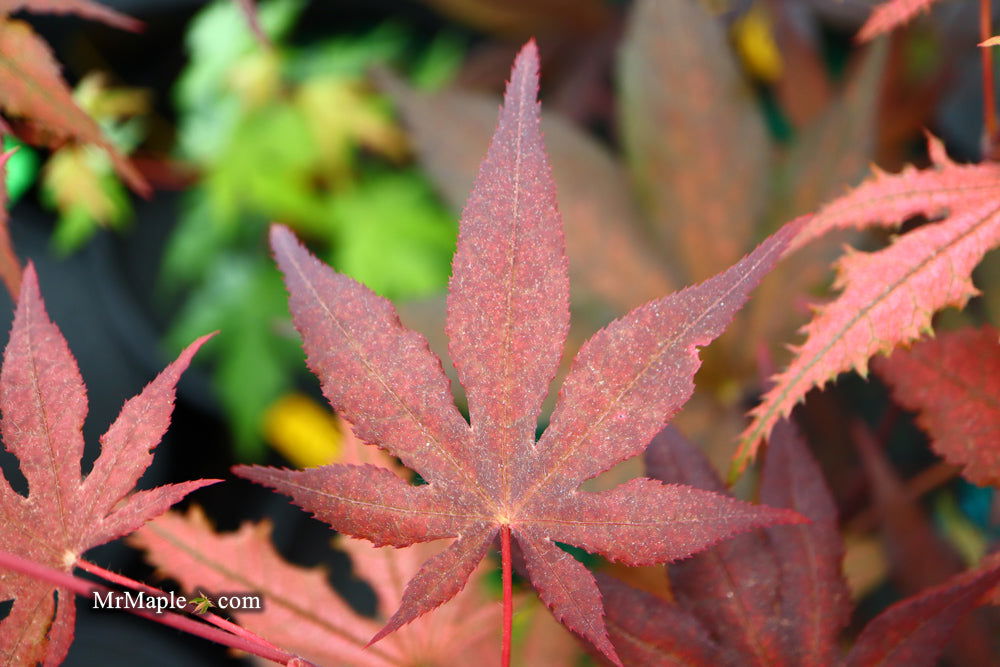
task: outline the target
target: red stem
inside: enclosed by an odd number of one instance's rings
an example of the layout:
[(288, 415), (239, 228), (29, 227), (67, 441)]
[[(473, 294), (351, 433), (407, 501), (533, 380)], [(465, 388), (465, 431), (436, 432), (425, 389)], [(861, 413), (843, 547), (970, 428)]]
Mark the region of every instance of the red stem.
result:
[[(994, 86), (993, 55), (993, 47), (981, 48), (981, 53), (983, 76), (983, 104), (984, 126), (986, 146), (991, 148), (997, 132), (996, 107)], [(991, 16), (991, 0), (980, 0), (980, 41), (984, 41), (992, 37)]]
[[(168, 596), (165, 591), (111, 571), (79, 558), (75, 564), (82, 569), (106, 580), (124, 587), (142, 591), (155, 596)], [(196, 615), (201, 619), (233, 634), (276, 650), (281, 651), (278, 647), (248, 630), (222, 617), (210, 612), (206, 612)], [(197, 606), (193, 603), (188, 603), (184, 610), (193, 614)]]
[[(243, 651), (282, 664), (291, 664), (294, 660), (297, 665), (309, 664), (294, 655), (224, 631), (187, 617), (170, 612), (158, 613), (142, 609), (128, 608), (128, 612), (228, 647)], [(0, 550), (0, 567), (45, 581), (59, 588), (63, 588), (85, 598), (91, 598), (95, 592), (102, 593), (114, 592), (110, 588), (48, 567), (8, 552)]]
[(145, 592), (152, 595), (161, 595), (166, 594), (161, 590), (106, 569), (82, 559), (77, 559), (75, 565), (81, 569), (118, 585)]
[(511, 556), (511, 534), (509, 525), (503, 525), (501, 529), (501, 554), (503, 597), (502, 667), (509, 667), (511, 659), (511, 647), (513, 602)]

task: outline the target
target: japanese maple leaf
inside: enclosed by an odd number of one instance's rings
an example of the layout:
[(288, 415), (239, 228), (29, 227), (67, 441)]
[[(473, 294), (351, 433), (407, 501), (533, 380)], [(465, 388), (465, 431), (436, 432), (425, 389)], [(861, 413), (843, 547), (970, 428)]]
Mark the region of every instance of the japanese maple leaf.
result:
[(869, 41), (875, 37), (890, 31), (906, 23), (916, 16), (920, 11), (928, 11), (937, 0), (887, 0), (872, 10), (871, 14), (857, 35), (857, 40), (861, 42)]
[[(675, 603), (637, 590), (609, 577), (601, 577), (611, 637), (620, 654), (629, 664), (710, 666), (783, 665), (841, 665), (838, 635), (851, 616), (849, 593), (840, 569), (844, 551), (837, 525), (835, 505), (820, 469), (791, 423), (783, 419), (774, 430), (764, 463), (760, 491), (761, 499), (775, 506), (793, 508), (812, 519), (812, 523), (800, 526), (768, 528), (737, 537), (668, 568)], [(1000, 581), (1000, 554), (994, 554), (973, 568), (892, 606), (868, 624), (847, 657), (848, 665), (933, 665), (948, 643), (957, 624), (977, 606), (984, 603)], [(721, 488), (721, 482), (699, 449), (669, 429), (657, 437), (646, 452), (649, 473), (663, 480), (684, 481), (709, 488)]]
[[(6, 477), (0, 475), (0, 543), (3, 549), (46, 566), (69, 571), (82, 553), (134, 530), (194, 490), (218, 480), (199, 480), (133, 492), (133, 487), (152, 461), (152, 452), (169, 424), (177, 381), (206, 337), (195, 341), (139, 395), (125, 403), (120, 414), (101, 439), (101, 452), (88, 475), (81, 476), (82, 428), (87, 409), (86, 393), (75, 361), (61, 333), (46, 315), (34, 268), (30, 263), (24, 272), (11, 335), (0, 372), (0, 428), (6, 450), (18, 458), (21, 472), (29, 485), (27, 498), (13, 490)], [(0, 656), (5, 664), (56, 664), (63, 659), (72, 641), (75, 612), (73, 594), (26, 575), (0, 571), (0, 600), (14, 600), (8, 615), (0, 623)]]
[[(771, 506), (792, 509), (811, 519), (810, 525), (774, 527), (742, 535), (667, 568), (675, 601), (670, 616), (687, 618), (668, 623), (679, 630), (668, 635), (676, 640), (672, 650), (706, 656), (721, 654), (718, 660), (725, 664), (756, 665), (785, 664), (824, 665), (835, 664), (837, 634), (850, 618), (849, 592), (839, 569), (844, 551), (838, 530), (835, 506), (820, 469), (791, 423), (783, 420), (773, 432), (762, 475), (760, 498)], [(724, 486), (702, 452), (677, 432), (668, 428), (654, 439), (645, 455), (648, 474), (664, 482), (690, 484), (704, 489), (724, 492)], [(619, 584), (603, 582), (619, 592), (618, 604), (609, 611), (616, 647), (635, 624), (628, 609), (632, 594), (624, 597)], [(651, 621), (644, 632), (661, 633), (665, 620)], [(659, 651), (666, 651), (665, 638), (661, 638)]]
[(815, 316), (803, 329), (808, 339), (794, 350), (795, 357), (788, 368), (774, 378), (772, 387), (752, 413), (753, 421), (744, 433), (734, 467), (742, 468), (755, 453), (761, 441), (781, 416), (787, 415), (811, 388), (821, 386), (841, 373), (854, 369), (866, 376), (869, 358), (918, 339), (930, 329), (932, 314), (948, 306), (962, 307), (978, 292), (970, 279), (973, 270), (989, 250), (1000, 245), (1000, 163), (960, 165), (949, 160), (939, 139), (929, 137), (929, 150), (934, 166), (921, 171), (909, 166), (895, 176), (880, 172), (843, 197), (833, 201), (810, 218), (792, 246), (797, 247), (838, 228), (894, 227), (919, 214), (934, 220), (895, 239), (889, 247), (870, 253), (851, 249), (838, 261), (836, 287), (844, 290), (833, 302), (817, 308)]
[(935, 451), (952, 463), (964, 466), (963, 474), (974, 483), (981, 485), (1000, 485), (1000, 331), (990, 325), (977, 329), (970, 328), (943, 334), (934, 339), (921, 341), (908, 350), (897, 350), (890, 358), (873, 360), (873, 369), (891, 386), (893, 396), (903, 407), (918, 413), (917, 422), (929, 435)]
[[(453, 664), (462, 659), (480, 664), (496, 662), (495, 633), (500, 614), (499, 607), (477, 594), (476, 587), (468, 587), (433, 616), (421, 618), (377, 646), (364, 648), (381, 624), (356, 612), (329, 584), (323, 568), (305, 568), (286, 562), (272, 545), (270, 523), (245, 523), (233, 533), (217, 533), (202, 512), (195, 508), (186, 514), (169, 512), (148, 523), (130, 538), (131, 543), (148, 551), (148, 558), (164, 576), (177, 580), (185, 591), (213, 594), (224, 591), (259, 591), (265, 599), (263, 611), (234, 612), (234, 618), (244, 627), (272, 643), (318, 664), (387, 667), (398, 665)], [(429, 544), (416, 545), (413, 550), (377, 549), (360, 540), (343, 539), (338, 542), (351, 553), (355, 574), (375, 589), (378, 612), (391, 613), (399, 601), (405, 577), (415, 575), (422, 560), (440, 550)]]
[(733, 267), (706, 282), (641, 306), (594, 335), (576, 355), (547, 430), (535, 441), (536, 419), (560, 358), (569, 321), (567, 264), (556, 198), (539, 130), (537, 49), (531, 41), (517, 57), (496, 132), (463, 214), (450, 285), (447, 320), (450, 353), (468, 397), (471, 427), (455, 407), (442, 366), (421, 335), (403, 328), (391, 303), (312, 257), (283, 226), (272, 227), (271, 243), (290, 292), (290, 311), (303, 338), (309, 366), (320, 378), (325, 396), (363, 441), (379, 445), (428, 482), (414, 487), (389, 471), (369, 465), (332, 465), (303, 471), (237, 466), (235, 473), (284, 493), (341, 532), (395, 548), (442, 538), (457, 538), (447, 549), (425, 563), (406, 588), (401, 605), (373, 642), (454, 596), (502, 531), (517, 540), (531, 583), (558, 619), (618, 662), (603, 625), (600, 593), (588, 570), (555, 543), (568, 543), (628, 564), (651, 564), (685, 557), (727, 537), (759, 525), (798, 521), (796, 513), (752, 506), (714, 493), (638, 478), (604, 493), (579, 492), (581, 482), (640, 452), (692, 393), (699, 348), (719, 335), (752, 288), (777, 260), (797, 227), (785, 227)]

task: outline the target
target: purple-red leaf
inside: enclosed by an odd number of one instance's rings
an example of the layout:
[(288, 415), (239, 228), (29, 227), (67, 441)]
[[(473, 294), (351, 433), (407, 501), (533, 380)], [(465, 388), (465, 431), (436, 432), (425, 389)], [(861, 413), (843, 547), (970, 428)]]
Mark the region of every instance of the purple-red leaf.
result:
[[(691, 558), (668, 566), (672, 589), (679, 605), (704, 624), (716, 641), (723, 642), (749, 665), (780, 664), (782, 654), (782, 629), (780, 625), (780, 566), (763, 533), (756, 531), (735, 537)], [(647, 471), (651, 476), (664, 481), (688, 484), (723, 493), (724, 486), (702, 453), (675, 430), (668, 428), (655, 438), (646, 452)]]
[[(781, 421), (771, 438), (760, 491), (761, 501), (769, 506), (792, 509), (812, 520), (810, 524), (767, 528), (735, 538), (668, 568), (678, 606), (700, 620), (721, 646), (739, 657), (738, 664), (768, 665), (773, 664), (831, 665), (837, 662), (836, 637), (850, 616), (849, 594), (840, 570), (843, 548), (837, 529), (835, 506), (820, 470), (790, 423)], [(666, 481), (684, 482), (719, 491), (723, 485), (702, 453), (670, 427), (655, 438), (645, 456), (650, 474)]]
[[(16, 456), (28, 485), (27, 498), (14, 491), (5, 477), (0, 476), (0, 542), (7, 551), (51, 567), (69, 571), (86, 550), (129, 533), (194, 490), (216, 481), (201, 480), (163, 486), (129, 495), (151, 460), (152, 453), (169, 424), (177, 380), (207, 336), (193, 343), (138, 396), (130, 400), (102, 439), (102, 448), (90, 474), (81, 476), (82, 428), (87, 409), (85, 389), (75, 361), (61, 333), (45, 313), (33, 265), (25, 270), (13, 326), (0, 373), (0, 425), (6, 450)], [(6, 664), (57, 663), (64, 657), (73, 636), (74, 604), (71, 594), (60, 589), (56, 605), (54, 587), (44, 581), (0, 571), (0, 600), (14, 599), (10, 614), (0, 623), (0, 652)]]
[(847, 664), (851, 667), (867, 667), (879, 665), (903, 665), (917, 667), (934, 665), (950, 638), (955, 627), (962, 618), (985, 601), (990, 592), (1000, 584), (1000, 560), (993, 555), (979, 569), (958, 575), (943, 584), (894, 605), (881, 614), (868, 624), (848, 657)]
[(454, 407), (445, 374), (422, 337), (401, 327), (391, 303), (320, 263), (283, 227), (272, 230), (272, 246), (289, 288), (292, 317), (303, 338), (310, 368), (319, 376), (325, 395), (363, 441), (378, 445), (420, 474), (427, 485), (409, 486), (395, 474), (366, 467), (335, 465), (300, 472), (240, 466), (234, 472), (287, 494), (335, 528), (380, 544), (401, 545), (447, 537), (459, 539), (424, 565), (407, 587), (399, 609), (375, 640), (448, 600), (461, 588), (502, 527), (507, 526), (519, 546), (529, 578), (555, 616), (617, 664), (618, 659), (605, 631), (599, 590), (588, 570), (555, 543), (558, 539), (627, 563), (650, 564), (685, 557), (733, 535), (759, 526), (802, 521), (795, 512), (753, 506), (716, 494), (639, 479), (598, 495), (578, 490), (581, 483), (640, 451), (690, 396), (699, 362), (697, 350), (719, 335), (760, 279), (779, 258), (798, 227), (786, 227), (729, 270), (703, 283), (642, 306), (595, 335), (578, 353), (546, 433), (535, 443), (536, 419), (561, 355), (568, 324), (568, 278), (560, 216), (539, 126), (537, 48), (530, 42), (517, 57), (496, 133), (463, 215), (450, 290), (447, 326), (451, 353), (469, 398), (471, 426)]
[(599, 573), (597, 577), (607, 614), (606, 621), (609, 633), (618, 653), (627, 665), (674, 665), (695, 667), (708, 666), (738, 665), (739, 661), (711, 638), (708, 632), (695, 617), (682, 608), (649, 593), (635, 589), (611, 577)]
[(890, 358), (873, 360), (873, 369), (891, 386), (894, 397), (904, 408), (918, 412), (917, 423), (930, 435), (932, 447), (951, 463), (964, 466), (963, 474), (974, 483), (982, 485), (1000, 485), (1000, 331), (990, 325), (977, 329), (968, 329), (942, 334), (934, 339), (919, 342), (908, 350), (897, 350)]
[(778, 564), (780, 578), (782, 631), (785, 655), (796, 658), (795, 664), (821, 667), (837, 663), (837, 635), (850, 619), (851, 609), (850, 592), (841, 571), (844, 548), (838, 529), (836, 506), (819, 468), (792, 422), (783, 420), (776, 425), (769, 441), (760, 490), (760, 501), (769, 506), (793, 509), (811, 520), (810, 524), (765, 530)]

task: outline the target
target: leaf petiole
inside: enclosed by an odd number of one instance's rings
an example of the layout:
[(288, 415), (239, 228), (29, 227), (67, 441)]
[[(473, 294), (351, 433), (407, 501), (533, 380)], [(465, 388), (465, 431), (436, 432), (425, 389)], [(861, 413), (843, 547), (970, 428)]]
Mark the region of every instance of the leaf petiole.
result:
[(502, 525), (501, 530), (501, 554), (503, 599), (502, 667), (509, 667), (511, 656), (512, 619), (513, 606), (512, 587), (511, 546), (511, 534), (509, 525)]

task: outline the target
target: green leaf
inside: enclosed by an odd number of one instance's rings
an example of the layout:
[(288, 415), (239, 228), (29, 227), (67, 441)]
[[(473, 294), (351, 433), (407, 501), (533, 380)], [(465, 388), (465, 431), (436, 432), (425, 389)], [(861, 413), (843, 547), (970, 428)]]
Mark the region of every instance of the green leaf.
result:
[[(198, 13), (187, 33), (186, 44), (191, 61), (181, 76), (176, 89), (176, 103), (184, 110), (213, 105), (219, 98), (225, 96), (228, 73), (241, 57), (260, 48), (247, 26), (236, 4), (228, 0), (217, 0)], [(291, 30), (305, 5), (304, 0), (271, 0), (259, 4), (258, 15), (263, 32), (275, 43), (281, 42)]]
[(292, 364), (301, 363), (302, 356), (295, 342), (283, 330), (285, 292), (279, 278), (262, 257), (252, 258), (230, 254), (218, 258), (209, 270), (199, 288), (192, 294), (167, 337), (168, 343), (174, 348), (196, 331), (203, 332), (218, 329), (220, 333), (205, 350), (205, 355), (216, 362), (215, 384), (232, 429), (238, 459), (246, 461), (259, 459), (263, 453), (261, 430), (264, 413), (271, 404), (290, 388)]
[(8, 160), (6, 164), (7, 176), (6, 180), (7, 200), (8, 206), (12, 206), (34, 182), (38, 173), (39, 161), (37, 153), (30, 147), (13, 137), (5, 135), (3, 139), (3, 153), (16, 147), (18, 150)]
[(364, 181), (363, 185), (334, 199), (331, 207), (339, 226), (338, 241), (332, 254), (332, 263), (342, 271), (363, 282), (379, 293), (390, 298), (411, 298), (425, 295), (443, 288), (447, 281), (456, 230), (452, 217), (437, 200), (416, 172), (393, 173)]

